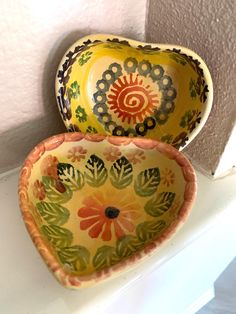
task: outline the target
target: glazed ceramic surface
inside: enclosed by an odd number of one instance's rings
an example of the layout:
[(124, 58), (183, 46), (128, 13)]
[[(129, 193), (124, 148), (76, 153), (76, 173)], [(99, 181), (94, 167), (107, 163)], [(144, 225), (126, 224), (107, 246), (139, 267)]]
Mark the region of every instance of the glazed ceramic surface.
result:
[(84, 135), (80, 133), (67, 133), (50, 138), (39, 144), (30, 154), (25, 162), (20, 175), (19, 190), (20, 204), (24, 220), (30, 234), (37, 248), (47, 264), (58, 280), (67, 287), (79, 288), (96, 282), (109, 276), (118, 274), (128, 265), (133, 266), (139, 258), (143, 258), (169, 237), (184, 220), (192, 205), (196, 191), (196, 180), (194, 170), (186, 158), (170, 145), (146, 139), (133, 139), (118, 137), (107, 137), (100, 135)]
[(213, 93), (212, 81), (207, 67), (201, 58), (189, 49), (176, 46), (153, 44), (148, 44), (110, 35), (91, 35), (76, 42), (66, 53), (59, 66), (56, 81), (56, 92), (59, 109), (68, 131), (80, 131), (84, 133), (92, 133), (109, 134), (121, 136), (140, 136), (163, 141), (172, 145), (178, 149), (182, 148), (193, 139), (204, 125), (211, 109)]

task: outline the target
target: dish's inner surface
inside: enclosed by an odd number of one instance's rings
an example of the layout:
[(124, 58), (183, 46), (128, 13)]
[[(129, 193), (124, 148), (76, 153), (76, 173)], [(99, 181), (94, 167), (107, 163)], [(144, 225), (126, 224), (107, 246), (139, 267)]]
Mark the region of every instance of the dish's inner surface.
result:
[(161, 236), (168, 226), (177, 219), (178, 212), (183, 202), (185, 183), (181, 169), (175, 161), (167, 158), (155, 150), (143, 150), (136, 147), (132, 143), (125, 147), (113, 145), (107, 142), (93, 143), (83, 140), (79, 142), (65, 142), (58, 148), (44, 153), (38, 161), (34, 164), (28, 184), (28, 193), (31, 212), (42, 236), (61, 265), (71, 274), (87, 275), (95, 271), (111, 266), (143, 249), (155, 239)]
[(208, 88), (205, 81), (203, 71), (199, 66), (200, 62), (176, 49), (170, 50), (161, 50), (157, 47), (146, 46), (130, 47), (128, 40), (126, 44), (111, 42), (94, 43), (77, 47), (72, 51), (68, 53), (64, 63), (58, 73), (57, 96), (60, 111), (68, 129), (94, 133), (104, 133), (123, 136), (143, 136), (163, 141), (171, 144), (177, 148), (184, 146), (189, 136), (201, 121), (202, 114), (205, 110)]

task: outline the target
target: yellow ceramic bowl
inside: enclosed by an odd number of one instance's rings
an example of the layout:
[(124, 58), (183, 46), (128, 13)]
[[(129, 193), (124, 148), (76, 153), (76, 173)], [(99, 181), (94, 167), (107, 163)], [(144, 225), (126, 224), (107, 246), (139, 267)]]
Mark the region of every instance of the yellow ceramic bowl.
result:
[(170, 144), (178, 149), (182, 148), (196, 136), (205, 123), (212, 106), (213, 90), (211, 76), (204, 62), (199, 56), (189, 49), (172, 45), (148, 44), (116, 36), (99, 34), (85, 37), (76, 42), (66, 53), (59, 66), (56, 79), (56, 94), (59, 109), (68, 131), (80, 131), (84, 133), (92, 133), (109, 134), (121, 136), (141, 136), (162, 141)]
[(122, 271), (135, 266), (137, 261), (154, 252), (158, 246), (171, 236), (184, 221), (189, 212), (194, 200), (196, 192), (196, 179), (194, 171), (187, 159), (172, 146), (152, 140), (139, 138), (133, 139), (121, 137), (108, 137), (100, 135), (85, 135), (76, 132), (54, 136), (40, 143), (28, 156), (21, 171), (19, 185), (19, 193), (20, 205), (25, 223), (34, 243), (48, 266), (55, 276), (65, 287), (78, 288), (90, 285), (108, 277), (116, 276)]

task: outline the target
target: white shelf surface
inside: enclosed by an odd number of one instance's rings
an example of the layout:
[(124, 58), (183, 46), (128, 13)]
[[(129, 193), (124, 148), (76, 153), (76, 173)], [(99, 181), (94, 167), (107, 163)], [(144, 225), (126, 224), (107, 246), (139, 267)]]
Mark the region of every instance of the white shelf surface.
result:
[[(152, 256), (147, 258), (133, 269), (116, 278), (87, 289), (75, 291), (61, 287), (48, 270), (34, 246), (25, 228), (21, 215), (18, 203), (17, 187), (18, 183), (19, 169), (16, 170), (0, 178), (0, 198), (1, 202), (0, 237), (1, 256), (0, 261), (0, 313), (9, 314), (66, 314), (77, 313), (81, 314), (100, 313), (105, 314), (113, 311), (113, 314), (121, 312), (125, 314), (129, 313), (128, 306), (122, 310), (122, 300), (126, 301), (128, 294), (130, 293), (131, 310), (136, 313), (146, 313), (141, 310), (139, 299), (134, 294), (138, 286), (140, 293), (145, 295), (145, 288), (141, 283), (151, 284), (157, 276), (160, 289), (165, 283), (164, 268), (173, 263), (177, 266), (181, 260), (181, 252), (186, 252), (190, 256), (197, 251), (191, 252), (194, 243), (204, 250), (204, 235), (217, 228), (218, 238), (212, 236), (211, 241), (216, 241), (221, 249), (218, 253), (219, 261), (222, 254), (225, 263), (229, 263), (236, 255), (236, 174), (219, 180), (213, 181), (198, 173), (198, 195), (190, 216), (185, 224), (172, 239), (167, 242)], [(217, 256), (212, 254), (213, 263)], [(172, 273), (173, 277), (177, 280), (176, 273)], [(193, 265), (189, 265), (189, 269), (193, 269)], [(209, 285), (205, 290), (213, 288)], [(222, 238), (220, 232), (225, 232)], [(114, 303), (116, 310), (112, 310)], [(121, 304), (119, 310), (117, 304)], [(197, 294), (196, 298), (201, 296)]]

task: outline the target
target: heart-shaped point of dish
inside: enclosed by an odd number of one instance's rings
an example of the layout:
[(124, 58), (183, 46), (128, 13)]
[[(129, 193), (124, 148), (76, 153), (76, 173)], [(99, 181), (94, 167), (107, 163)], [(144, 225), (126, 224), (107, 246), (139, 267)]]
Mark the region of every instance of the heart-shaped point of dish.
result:
[(24, 221), (35, 245), (48, 266), (60, 283), (67, 287), (76, 288), (88, 286), (107, 278), (116, 276), (121, 272), (135, 266), (139, 260), (155, 251), (155, 248), (168, 239), (184, 221), (188, 214), (194, 201), (196, 193), (196, 179), (194, 171), (188, 160), (172, 146), (152, 140), (139, 138), (133, 139), (96, 135), (87, 136), (80, 133), (68, 133), (52, 137), (39, 144), (28, 156), (21, 171), (19, 185), (19, 199)]
[(84, 133), (97, 133), (133, 137), (140, 136), (162, 141), (170, 144), (180, 150), (189, 143), (199, 132), (205, 123), (212, 107), (213, 90), (211, 77), (207, 67), (202, 59), (195, 53), (187, 48), (171, 45), (147, 44), (112, 35), (92, 35), (83, 38), (76, 42), (66, 53), (59, 66), (56, 81), (56, 95), (59, 109), (68, 131), (80, 131)]

